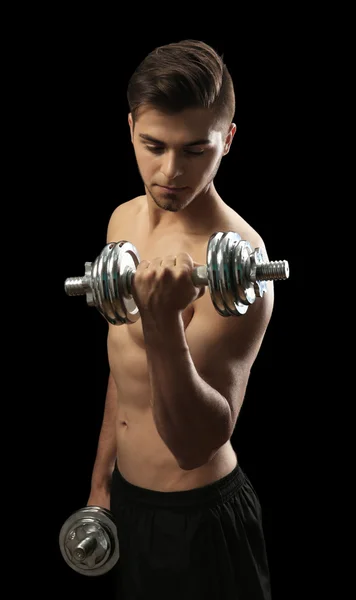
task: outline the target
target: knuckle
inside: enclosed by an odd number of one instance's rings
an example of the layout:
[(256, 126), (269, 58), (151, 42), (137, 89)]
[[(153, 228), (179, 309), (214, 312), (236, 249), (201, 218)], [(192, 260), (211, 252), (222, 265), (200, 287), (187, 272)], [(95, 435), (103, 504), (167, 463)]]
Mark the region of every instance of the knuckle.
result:
[(150, 265), (149, 261), (145, 260), (142, 260), (138, 265), (136, 269), (136, 273), (138, 273), (142, 272)]
[(145, 280), (151, 281), (155, 279), (157, 275), (157, 271), (154, 269), (146, 269), (143, 274)]

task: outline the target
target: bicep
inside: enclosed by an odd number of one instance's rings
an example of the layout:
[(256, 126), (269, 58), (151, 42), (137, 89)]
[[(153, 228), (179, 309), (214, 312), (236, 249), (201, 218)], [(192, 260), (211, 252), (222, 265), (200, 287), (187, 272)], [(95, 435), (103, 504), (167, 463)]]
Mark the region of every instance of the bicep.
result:
[(273, 304), (273, 292), (261, 298), (257, 298), (254, 304), (250, 306), (246, 314), (242, 316), (223, 317), (216, 312), (208, 294), (198, 301), (198, 307), (194, 316), (186, 331), (186, 338), (195, 367), (198, 373), (208, 384), (219, 392), (228, 402), (235, 422), (243, 401), (251, 369), (258, 353), (271, 316)]

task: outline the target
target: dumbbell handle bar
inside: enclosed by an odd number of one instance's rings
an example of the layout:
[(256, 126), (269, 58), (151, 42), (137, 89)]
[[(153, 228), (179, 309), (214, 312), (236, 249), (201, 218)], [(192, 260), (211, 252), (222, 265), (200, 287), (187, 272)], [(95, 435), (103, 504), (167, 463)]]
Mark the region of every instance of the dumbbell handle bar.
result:
[[(257, 265), (255, 273), (251, 273), (251, 281), (283, 280), (289, 278), (289, 266), (288, 261), (283, 260), (281, 261), (271, 261)], [(65, 290), (68, 296), (77, 296), (84, 295), (91, 290), (91, 278), (86, 275), (84, 276), (67, 278), (65, 282)], [(208, 286), (208, 269), (207, 265), (202, 265), (193, 269), (192, 274), (192, 282), (197, 287)], [(125, 280), (123, 286), (127, 295), (131, 294), (132, 283), (136, 270), (128, 267), (125, 271)]]

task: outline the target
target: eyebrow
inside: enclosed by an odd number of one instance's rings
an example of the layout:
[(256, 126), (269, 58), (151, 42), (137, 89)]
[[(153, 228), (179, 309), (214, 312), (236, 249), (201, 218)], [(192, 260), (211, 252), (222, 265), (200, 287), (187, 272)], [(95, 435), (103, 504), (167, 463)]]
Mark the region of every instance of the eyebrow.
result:
[[(166, 145), (161, 141), (147, 134), (142, 133), (138, 135), (141, 139), (154, 143), (161, 145)], [(206, 145), (211, 143), (211, 140), (207, 139), (202, 139), (196, 140), (183, 145), (185, 146), (183, 147), (189, 147), (197, 145)]]

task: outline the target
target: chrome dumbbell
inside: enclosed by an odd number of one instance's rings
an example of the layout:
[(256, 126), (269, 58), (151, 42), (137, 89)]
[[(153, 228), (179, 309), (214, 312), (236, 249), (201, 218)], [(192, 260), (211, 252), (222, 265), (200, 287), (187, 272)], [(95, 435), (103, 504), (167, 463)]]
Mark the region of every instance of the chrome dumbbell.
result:
[[(192, 281), (197, 287), (208, 286), (213, 304), (217, 312), (224, 317), (244, 315), (257, 298), (261, 298), (267, 291), (267, 281), (285, 280), (289, 278), (289, 261), (267, 261), (262, 249), (253, 247), (236, 232), (216, 232), (209, 237), (206, 254), (206, 265), (196, 267), (192, 274)], [(93, 263), (86, 262), (84, 276), (66, 278), (64, 288), (68, 296), (85, 295), (89, 306), (95, 306), (108, 322), (115, 325), (136, 323), (140, 315), (132, 294), (132, 283), (140, 258), (139, 254), (135, 246), (126, 240), (107, 244)]]
[(66, 563), (74, 570), (83, 575), (92, 576), (103, 575), (113, 568), (120, 556), (117, 530), (112, 513), (108, 510), (97, 506), (86, 506), (72, 514), (65, 522), (61, 528), (59, 536), (59, 544), (61, 553)]

